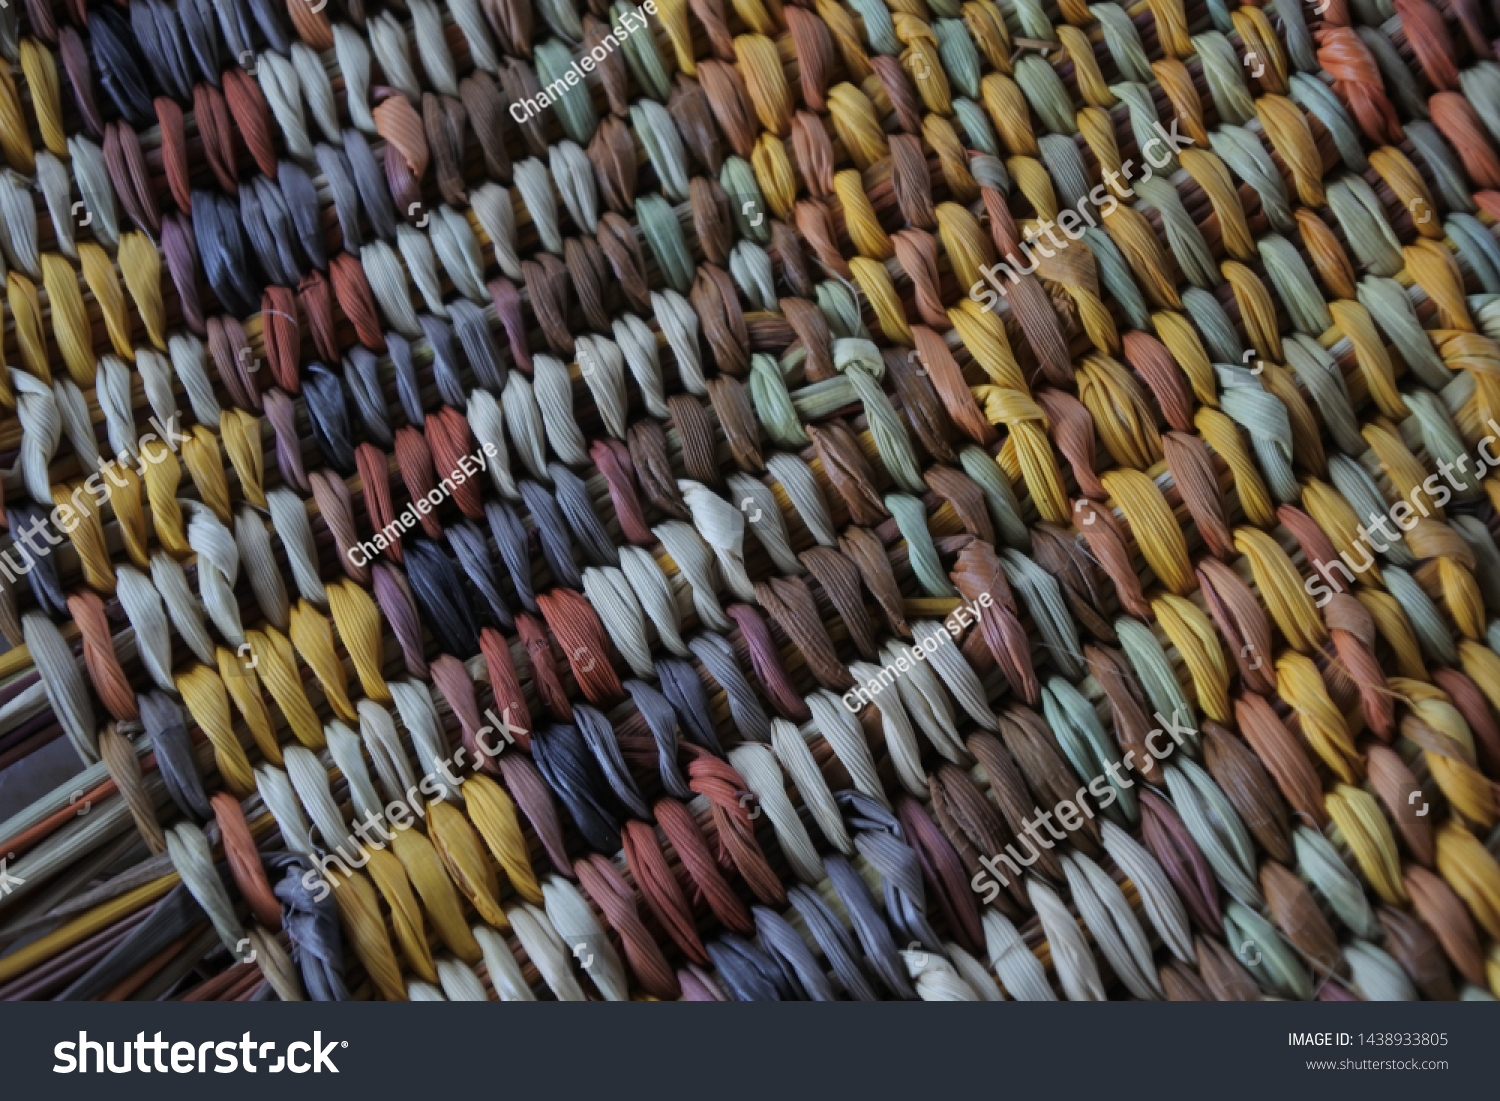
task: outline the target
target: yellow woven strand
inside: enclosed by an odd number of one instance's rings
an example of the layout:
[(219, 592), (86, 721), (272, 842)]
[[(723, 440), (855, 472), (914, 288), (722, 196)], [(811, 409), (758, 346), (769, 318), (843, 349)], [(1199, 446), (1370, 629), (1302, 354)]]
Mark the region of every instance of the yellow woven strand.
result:
[(519, 895), (528, 902), (541, 905), (544, 897), (530, 862), (527, 844), (511, 797), (500, 785), (486, 775), (476, 773), (466, 780), (462, 790), (472, 819), (489, 849)]
[[(12, 271), (7, 274), (7, 300), (15, 326), (16, 339), (20, 357), (20, 367), (49, 385), (52, 381), (46, 346), (46, 339), (42, 330), (40, 301), (35, 285), (19, 272)], [(7, 406), (14, 407), (14, 398), (12, 394)]]
[(498, 882), (494, 866), (490, 862), (473, 827), (463, 813), (448, 803), (436, 801), (429, 804), (429, 836), (450, 877), (486, 923), (502, 930), (509, 930), (509, 922), (498, 900)]
[(797, 191), (797, 179), (783, 140), (770, 133), (762, 133), (752, 151), (751, 163), (759, 187), (776, 218), (787, 219), (793, 215)]
[(261, 421), (248, 411), (237, 409), (221, 410), (220, 423), (220, 439), (239, 479), (241, 491), (246, 502), (257, 508), (265, 508), (267, 503), (263, 486), (264, 474), (264, 455), (261, 439)]
[(1218, 406), (1216, 380), (1212, 365), (1199, 337), (1191, 322), (1184, 314), (1174, 311), (1160, 311), (1151, 316), (1157, 335), (1187, 377), (1200, 404), (1214, 408)]
[(1408, 899), (1401, 880), (1400, 860), (1390, 826), (1372, 795), (1348, 784), (1341, 784), (1325, 796), (1325, 806), (1354, 855), (1367, 880), (1385, 902), (1394, 906), (1406, 906)]
[(335, 651), (332, 627), (328, 620), (304, 599), (299, 601), (290, 611), (289, 635), (296, 650), (316, 675), (332, 708), (339, 718), (347, 722), (357, 721), (357, 713), (348, 696), (345, 670)]
[(302, 744), (313, 750), (323, 749), (325, 743), (322, 725), (306, 694), (290, 641), (273, 627), (267, 625), (261, 630), (248, 631), (246, 635), (258, 674), (285, 717), (294, 734)]
[(51, 312), (53, 332), (60, 352), (72, 378), (82, 388), (92, 388), (98, 364), (94, 356), (91, 328), (74, 270), (63, 256), (46, 252), (40, 259), (43, 281)]
[(862, 256), (881, 261), (891, 258), (895, 253), (891, 240), (881, 225), (864, 189), (862, 174), (855, 169), (845, 169), (834, 174), (834, 190), (843, 209), (845, 225), (851, 241)]
[(87, 489), (83, 481), (75, 485), (59, 484), (52, 487), (54, 515), (60, 517), (59, 527), (69, 538), (79, 558), (86, 583), (98, 592), (112, 594), (115, 588), (115, 574), (103, 528), (98, 497)]
[(450, 951), (468, 963), (477, 963), (481, 956), (480, 949), (464, 917), (463, 907), (456, 889), (443, 870), (440, 858), (428, 838), (415, 829), (394, 832), (392, 849), (401, 862), (440, 938)]
[(1500, 866), (1479, 839), (1457, 822), (1450, 821), (1438, 829), (1436, 842), (1436, 860), (1439, 872), (1464, 901), (1475, 918), (1491, 937), (1500, 939)]
[(233, 730), (224, 682), (212, 669), (196, 663), (191, 669), (175, 678), (175, 684), (193, 719), (214, 747), (216, 765), (230, 791), (240, 800), (255, 792), (255, 779), (248, 757)]
[[(63, 117), (59, 76), (55, 59), (50, 50), (26, 36), (19, 43), (19, 59), (25, 85), (29, 90), (38, 128), (44, 144), (52, 154), (65, 162), (70, 159)], [(8, 163), (26, 176), (35, 172), (35, 166), (24, 118), (10, 118), (8, 102), (5, 117), (0, 119), (0, 145), (5, 148)], [(11, 143), (16, 145), (15, 152), (20, 153), (20, 142), (26, 145), (20, 164), (11, 154)], [(12, 123), (20, 123), (15, 129), (11, 129)]]
[(181, 453), (184, 464), (203, 502), (221, 522), (227, 525), (232, 524), (231, 504), (228, 485), (219, 451), (219, 438), (204, 425), (194, 425), (181, 444)]
[[(8, 65), (0, 65), (0, 152), (10, 167), (26, 177), (35, 173), (35, 155), (18, 91)], [(21, 44), (22, 50), (23, 73), (30, 85), (32, 73), (25, 68), (29, 53), (34, 65), (36, 54), (47, 52), (38, 49), (30, 39), (24, 39)], [(52, 76), (55, 82), (56, 76), (54, 67)]]
[(866, 257), (852, 257), (849, 262), (850, 269), (860, 287), (875, 313), (885, 336), (894, 343), (911, 346), (914, 342), (899, 295), (884, 264)]
[(77, 244), (80, 267), (84, 281), (99, 307), (105, 323), (106, 330), (117, 355), (130, 362), (134, 361), (134, 349), (131, 337), (131, 325), (123, 288), (112, 261), (104, 249), (95, 242), (85, 241)]
[(355, 666), (364, 694), (377, 702), (388, 703), (392, 697), (382, 673), (383, 626), (378, 608), (368, 592), (351, 579), (346, 578), (325, 587), (336, 630)]
[(387, 935), (375, 891), (361, 875), (339, 879), (333, 886), (334, 897), (344, 928), (348, 934), (356, 955), (385, 999), (389, 1001), (406, 1001), (407, 997), (399, 966)]
[(1428, 674), (1415, 632), (1396, 598), (1383, 590), (1365, 588), (1357, 591), (1355, 595), (1373, 618), (1378, 632), (1391, 648), (1397, 668), (1403, 676), (1418, 681), (1427, 681)]
[(1182, 530), (1153, 479), (1139, 470), (1120, 468), (1105, 473), (1101, 478), (1102, 484), (1129, 524), (1138, 547), (1160, 582), (1175, 594), (1185, 596), (1193, 591), (1197, 586)]
[(1248, 526), (1236, 529), (1234, 536), (1235, 546), (1248, 560), (1262, 600), (1291, 646), (1300, 653), (1305, 654), (1316, 650), (1327, 637), (1327, 630), (1315, 604), (1303, 586), (1303, 578), (1278, 542), (1265, 531)]
[(266, 760), (279, 767), (282, 762), (282, 755), (269, 714), (260, 691), (259, 679), (249, 661), (250, 656), (247, 651), (238, 656), (223, 646), (216, 650), (217, 667), (222, 685), (251, 733), (252, 738)]
[(1247, 519), (1256, 527), (1267, 528), (1275, 525), (1275, 507), (1268, 490), (1235, 423), (1225, 414), (1215, 409), (1201, 406), (1195, 415), (1195, 426), (1204, 440), (1231, 468), (1234, 486)]
[(1232, 721), (1229, 699), (1230, 672), (1215, 626), (1206, 613), (1190, 600), (1167, 593), (1155, 599), (1151, 604), (1156, 618), (1189, 670), (1200, 708), (1212, 719), (1225, 724)]
[(1313, 661), (1302, 653), (1288, 652), (1277, 661), (1277, 690), (1282, 699), (1297, 713), (1304, 737), (1317, 754), (1340, 779), (1349, 784), (1356, 783), (1360, 758), (1343, 717), (1328, 695), (1326, 687)]
[(1396, 386), (1394, 369), (1384, 344), (1366, 308), (1355, 300), (1338, 300), (1327, 304), (1336, 326), (1354, 345), (1357, 363), (1370, 395), (1382, 415), (1399, 422), (1411, 414)]
[(367, 867), (370, 877), (391, 911), (391, 924), (404, 957), (417, 977), (429, 982), (437, 982), (436, 970), (426, 932), (424, 916), (401, 861), (392, 853), (382, 848), (369, 846), (362, 850), (368, 857)]
[(161, 255), (144, 233), (133, 231), (121, 234), (118, 255), (118, 259), (123, 278), (145, 326), (148, 339), (159, 351), (167, 350), (165, 312), (161, 292), (160, 271)]
[(1121, 364), (1108, 356), (1092, 353), (1083, 357), (1075, 375), (1079, 396), (1092, 415), (1101, 438), (1117, 463), (1139, 470), (1145, 470), (1162, 459), (1161, 441), (1150, 406), (1135, 377)]

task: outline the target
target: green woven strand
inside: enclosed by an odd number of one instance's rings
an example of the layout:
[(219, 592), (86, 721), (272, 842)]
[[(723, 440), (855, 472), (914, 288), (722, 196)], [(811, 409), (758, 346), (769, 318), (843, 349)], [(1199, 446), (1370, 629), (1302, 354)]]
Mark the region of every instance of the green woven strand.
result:
[(1102, 775), (1116, 793), (1116, 798), (1102, 811), (1121, 825), (1131, 827), (1139, 821), (1139, 811), (1133, 784), (1126, 786), (1120, 773), (1121, 755), (1117, 746), (1104, 729), (1092, 704), (1072, 685), (1061, 677), (1053, 677), (1043, 690), (1042, 701), (1045, 717), (1065, 754), (1080, 776), (1091, 784)]
[(1119, 304), (1132, 327), (1148, 331), (1152, 328), (1149, 308), (1128, 263), (1111, 237), (1102, 228), (1091, 228), (1084, 231), (1084, 238), (1094, 256), (1102, 287), (1107, 297), (1112, 298)]
[(1081, 208), (1085, 204), (1092, 185), (1077, 144), (1073, 139), (1059, 134), (1046, 134), (1038, 142), (1042, 161), (1061, 200), (1064, 208)]
[(1308, 73), (1318, 73), (1321, 68), (1317, 60), (1312, 37), (1309, 31), (1300, 0), (1273, 0), (1273, 7), (1281, 22), (1281, 27), (1286, 48), (1295, 69)]
[(834, 340), (832, 349), (834, 365), (852, 385), (864, 407), (867, 422), (882, 462), (900, 487), (908, 493), (925, 494), (927, 487), (909, 436), (900, 417), (880, 384), (886, 370), (879, 349), (872, 341), (849, 338)]
[(572, 55), (564, 41), (554, 38), (536, 47), (534, 53), (538, 79), (551, 98), (559, 119), (570, 138), (582, 145), (588, 145), (597, 126), (597, 116), (587, 86), (573, 67)]
[(630, 106), (631, 125), (639, 136), (667, 197), (675, 203), (687, 202), (690, 197), (688, 167), (685, 149), (680, 136), (667, 109), (653, 100), (645, 99)]
[(1232, 45), (1224, 34), (1216, 30), (1192, 37), (1191, 42), (1200, 58), (1207, 83), (1222, 123), (1241, 125), (1256, 117), (1255, 103), (1242, 77), (1243, 67)]
[(944, 18), (934, 21), (932, 28), (936, 36), (942, 65), (951, 82), (966, 96), (973, 98), (980, 95), (981, 62), (977, 48), (966, 26), (960, 19)]
[(1331, 844), (1319, 831), (1300, 824), (1294, 831), (1294, 842), (1299, 870), (1328, 901), (1335, 914), (1356, 934), (1365, 937), (1380, 934), (1381, 929), (1372, 912), (1362, 886)]
[(956, 597), (960, 595), (946, 574), (927, 525), (926, 509), (919, 499), (905, 494), (894, 493), (884, 496), (885, 506), (894, 518), (898, 528), (907, 544), (909, 562), (919, 583), (928, 595), (934, 597)]
[(1443, 665), (1459, 666), (1459, 656), (1443, 616), (1432, 600), (1406, 571), (1394, 566), (1387, 566), (1382, 573), (1386, 588), (1402, 607), (1416, 634), (1424, 652), (1429, 659)]
[(976, 181), (982, 187), (990, 187), (1007, 196), (1011, 190), (1011, 179), (1001, 159), (1001, 153), (993, 155), (981, 155), (971, 158), (970, 170)]
[(1480, 280), (1486, 293), (1500, 293), (1500, 246), (1480, 222), (1470, 214), (1455, 213), (1444, 224), (1444, 229), (1457, 248), (1459, 260), (1474, 271)]
[(1431, 390), (1440, 390), (1453, 380), (1454, 374), (1433, 348), (1432, 342), (1419, 320), (1406, 289), (1397, 281), (1369, 275), (1361, 281), (1357, 289), (1358, 299), (1423, 384)]
[(1280, 503), (1295, 503), (1301, 499), (1301, 490), (1292, 467), (1293, 435), (1288, 411), (1280, 399), (1265, 390), (1250, 369), (1240, 366), (1216, 364), (1215, 370), (1220, 386), (1220, 406), (1222, 411), (1245, 429), (1272, 493)]
[(1369, 170), (1369, 163), (1358, 132), (1346, 109), (1331, 89), (1314, 76), (1297, 72), (1290, 81), (1292, 99), (1319, 119), (1332, 136), (1346, 167), (1351, 171), (1361, 174)]
[(1181, 817), (1228, 893), (1242, 903), (1259, 906), (1265, 904), (1255, 880), (1255, 847), (1241, 819), (1222, 791), (1207, 772), (1190, 760), (1175, 759), (1163, 769), (1167, 785)]
[(1401, 966), (1385, 951), (1367, 941), (1356, 939), (1344, 947), (1344, 955), (1350, 966), (1352, 984), (1355, 990), (1365, 996), (1368, 1001), (1384, 1002), (1420, 1000), (1415, 986)]
[(1013, 78), (1024, 94), (1028, 102), (1050, 132), (1066, 135), (1077, 134), (1075, 114), (1068, 91), (1052, 65), (1036, 55), (1025, 55), (1018, 60), (1014, 69)]
[(1276, 929), (1258, 914), (1236, 901), (1231, 901), (1225, 909), (1223, 923), (1226, 942), (1235, 947), (1236, 955), (1261, 986), (1285, 998), (1307, 1001), (1313, 997), (1313, 987), (1307, 971)]
[(1021, 30), (1021, 36), (1043, 41), (1054, 42), (1058, 39), (1051, 19), (1047, 14), (1040, 0), (1014, 0), (1008, 5), (999, 5), (1001, 11), (1013, 16)]
[(1029, 529), (1021, 517), (1021, 509), (1013, 488), (996, 462), (983, 449), (971, 444), (960, 453), (960, 461), (965, 471), (979, 486), (983, 492), (998, 534), (1005, 545), (1023, 552), (1031, 551), (1031, 542)]
[(720, 172), (719, 182), (730, 198), (731, 212), (740, 235), (763, 245), (770, 242), (770, 228), (767, 213), (769, 208), (763, 197), (751, 165), (741, 157), (733, 155), (726, 158)]
[(1361, 435), (1359, 421), (1354, 411), (1344, 378), (1335, 359), (1314, 338), (1296, 332), (1283, 339), (1283, 350), (1288, 365), (1311, 396), (1334, 442), (1346, 454), (1355, 458), (1369, 448)]
[(1333, 319), (1318, 287), (1296, 247), (1279, 234), (1271, 234), (1259, 240), (1257, 248), (1267, 272), (1288, 312), (1294, 328), (1312, 337), (1319, 336), (1333, 326)]
[(729, 270), (737, 285), (746, 298), (752, 310), (775, 310), (778, 301), (775, 289), (775, 274), (769, 255), (757, 243), (741, 240), (732, 250), (729, 260)]
[(888, 56), (899, 56), (904, 48), (896, 35), (890, 13), (883, 0), (849, 0), (865, 28), (866, 38), (873, 52)]
[(584, 33), (579, 14), (571, 0), (539, 0), (538, 9), (549, 28), (560, 38), (576, 43), (581, 41)]
[(1480, 495), (1480, 479), (1471, 466), (1467, 448), (1441, 398), (1430, 391), (1415, 390), (1406, 395), (1407, 404), (1413, 415), (1402, 427), (1415, 423), (1421, 436), (1421, 442), (1431, 460), (1437, 464), (1439, 470), (1448, 469), (1448, 485), (1461, 487), (1452, 489), (1453, 497), (1460, 501), (1471, 501)]
[[(654, 99), (666, 103), (672, 91), (672, 73), (658, 48), (655, 38), (650, 29), (637, 27), (635, 31), (622, 38), (623, 51), (627, 65), (639, 88)], [(633, 10), (624, 3), (617, 3), (611, 8), (615, 26), (623, 29), (622, 16), (629, 11), (635, 23), (643, 18), (638, 10)]]
[(1429, 118), (1429, 110), (1423, 93), (1412, 71), (1403, 60), (1388, 36), (1373, 25), (1356, 26), (1355, 30), (1376, 61), (1385, 89), (1404, 117), (1424, 119)]
[(1285, 234), (1296, 233), (1296, 224), (1289, 196), (1284, 182), (1258, 138), (1244, 127), (1222, 124), (1210, 137), (1211, 148), (1237, 176), (1257, 192), (1264, 210), (1275, 231)]
[(1398, 566), (1410, 566), (1416, 561), (1403, 539), (1391, 537), (1400, 534), (1389, 522), (1387, 503), (1369, 474), (1360, 463), (1344, 455), (1331, 455), (1329, 459), (1329, 475), (1335, 487), (1346, 499), (1354, 510), (1362, 525), (1373, 532), (1371, 546), (1384, 545), (1389, 548), (1384, 552), (1390, 562)]
[[(1431, 123), (1415, 120), (1402, 128), (1430, 172), (1430, 178), (1436, 182), (1439, 202), (1448, 210), (1472, 214), (1477, 209), (1471, 197), (1465, 172), (1454, 156), (1446, 141)], [(1437, 215), (1435, 211), (1412, 209), (1412, 218), (1425, 222)], [(1500, 111), (1500, 103), (1495, 106)]]
[(1343, 229), (1347, 240), (1361, 266), (1370, 268), (1377, 275), (1393, 277), (1404, 268), (1401, 243), (1388, 223), (1378, 198), (1368, 183), (1361, 177), (1345, 174), (1328, 186), (1326, 192), (1328, 203)]
[(844, 281), (825, 281), (816, 288), (818, 304), (834, 337), (846, 337), (870, 339), (870, 334), (864, 325), (857, 297), (852, 288)]
[(635, 207), (637, 219), (655, 258), (670, 286), (680, 294), (687, 295), (691, 290), (695, 268), (674, 207), (661, 195), (646, 195), (638, 198)]
[(1218, 300), (1213, 294), (1196, 287), (1189, 287), (1183, 291), (1182, 298), (1184, 309), (1195, 324), (1211, 359), (1218, 362), (1242, 363), (1244, 350), (1237, 332)]
[(1207, 290), (1216, 287), (1222, 280), (1214, 257), (1196, 222), (1187, 211), (1175, 187), (1160, 173), (1137, 181), (1132, 185), (1138, 195), (1148, 204), (1159, 212), (1169, 244), (1185, 276), (1194, 284)]
[[(1137, 620), (1123, 616), (1116, 619), (1115, 626), (1121, 646), (1144, 689), (1160, 722), (1174, 722), (1181, 726), (1194, 724), (1195, 716), (1167, 657), (1152, 631)], [(1183, 740), (1184, 749), (1195, 757), (1199, 751), (1199, 736), (1196, 730)]]
[(1001, 151), (987, 113), (978, 103), (966, 98), (954, 98), (952, 105), (960, 126), (967, 140), (967, 146), (987, 154), (992, 158), (1001, 157)]
[(1090, 11), (1099, 21), (1106, 45), (1124, 80), (1145, 84), (1155, 81), (1149, 58), (1134, 22), (1123, 8), (1114, 2), (1090, 5)]
[(1476, 112), (1493, 139), (1500, 142), (1500, 65), (1493, 61), (1484, 61), (1462, 71), (1459, 76), (1460, 86), (1464, 95), (1475, 108)]
[[(1123, 101), (1128, 108), (1130, 125), (1137, 149), (1144, 151), (1148, 147), (1163, 149), (1168, 147), (1161, 141), (1156, 128), (1159, 121), (1154, 101), (1148, 88), (1143, 84), (1136, 82), (1123, 82), (1110, 86), (1110, 91)], [(1168, 161), (1159, 166), (1152, 162), (1151, 172), (1169, 176), (1176, 172), (1179, 166), (1175, 153), (1168, 149)], [(1130, 175), (1133, 181), (1146, 173), (1146, 165), (1138, 165), (1136, 173)], [(1129, 186), (1138, 186), (1133, 182)]]
[(797, 390), (791, 399), (798, 416), (805, 422), (819, 420), (854, 403), (860, 397), (850, 378), (840, 376), (809, 384)]
[(1002, 552), (1003, 569), (1012, 587), (1021, 598), (1043, 638), (1043, 646), (1056, 668), (1069, 680), (1081, 680), (1086, 670), (1075, 623), (1071, 616), (1056, 578), (1041, 568), (1036, 562), (1014, 550), (1008, 549)]
[(780, 368), (774, 358), (764, 353), (754, 353), (751, 358), (749, 386), (758, 419), (774, 442), (789, 448), (799, 449), (808, 445), (810, 441), (795, 410)]
[(1500, 334), (1500, 294), (1475, 294), (1467, 297), (1466, 302), (1468, 308), (1482, 332), (1491, 339), (1496, 339)]
[(1486, 608), (1493, 614), (1500, 611), (1500, 550), (1483, 522), (1471, 516), (1460, 515), (1449, 517), (1449, 523), (1474, 553), (1477, 565), (1472, 574), (1481, 591)]

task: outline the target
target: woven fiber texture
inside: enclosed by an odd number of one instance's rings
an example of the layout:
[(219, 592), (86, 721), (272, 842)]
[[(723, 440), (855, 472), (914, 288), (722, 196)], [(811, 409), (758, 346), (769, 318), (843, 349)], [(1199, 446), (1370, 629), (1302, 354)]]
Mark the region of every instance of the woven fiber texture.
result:
[(17, 0), (0, 6), (0, 250), (6, 297), (0, 385), (0, 633), (0, 999), (1491, 1000), (1500, 988), (1500, 94), (1497, 10), (1470, 0), (1145, 0), (645, 0)]

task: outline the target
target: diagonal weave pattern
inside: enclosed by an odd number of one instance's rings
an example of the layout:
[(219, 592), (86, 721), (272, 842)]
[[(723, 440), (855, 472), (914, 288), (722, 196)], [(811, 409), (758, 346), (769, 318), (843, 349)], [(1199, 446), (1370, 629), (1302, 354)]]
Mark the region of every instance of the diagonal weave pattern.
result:
[(251, 999), (1491, 999), (1500, 986), (1500, 271), (1500, 25), (1474, 0), (1099, 3), (959, 0), (538, 0), (285, 0), (29, 0), (0, 7), (0, 253), (6, 285), (0, 460), (7, 547), (0, 564), (0, 790), (43, 776), (43, 788), (0, 809), (0, 997)]

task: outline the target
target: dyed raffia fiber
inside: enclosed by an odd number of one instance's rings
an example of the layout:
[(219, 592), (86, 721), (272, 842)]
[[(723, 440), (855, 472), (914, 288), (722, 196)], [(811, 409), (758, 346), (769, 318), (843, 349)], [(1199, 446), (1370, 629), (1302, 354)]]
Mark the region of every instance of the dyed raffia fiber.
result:
[(0, 898), (0, 996), (13, 998), (1450, 999), (1500, 995), (1500, 616), (1499, 480), (1474, 471), (1500, 411), (1500, 81), (1492, 13), (1468, 2), (1201, 4), (655, 0), (650, 10), (563, 1), (380, 5), (190, 0), (0, 7), (0, 241), (7, 301), (0, 437), (9, 572), (0, 568), (0, 771), (58, 742), (83, 771), (0, 823), (0, 853), (19, 882)]

